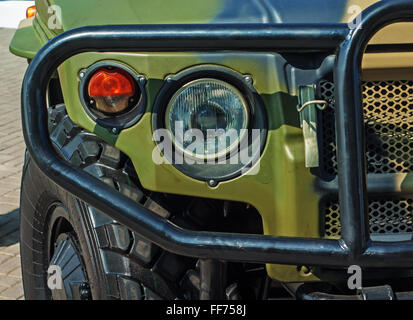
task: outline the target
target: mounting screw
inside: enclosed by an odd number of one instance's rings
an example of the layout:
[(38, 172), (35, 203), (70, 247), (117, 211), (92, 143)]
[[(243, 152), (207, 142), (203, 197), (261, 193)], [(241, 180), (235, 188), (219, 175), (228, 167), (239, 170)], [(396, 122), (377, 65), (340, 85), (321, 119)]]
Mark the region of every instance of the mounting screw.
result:
[(112, 128), (112, 130), (111, 130), (113, 134), (117, 135), (118, 133), (119, 135), (120, 130), (117, 128)]
[(79, 76), (81, 79), (85, 77), (85, 72), (83, 71), (82, 70), (79, 74)]
[(214, 180), (210, 179), (212, 180), (210, 180), (207, 182), (210, 187), (216, 187), (218, 184), (218, 182)]
[(90, 300), (91, 294), (89, 285), (86, 283), (82, 283), (79, 288), (79, 293), (81, 301), (82, 300)]
[(247, 84), (252, 84), (253, 82), (253, 80), (251, 76), (250, 75), (246, 75), (245, 77), (244, 75), (244, 79)]
[(173, 79), (172, 76), (167, 76), (165, 80), (168, 82), (172, 82)]
[(146, 80), (145, 76), (141, 75), (138, 77), (139, 82), (144, 83), (146, 82)]

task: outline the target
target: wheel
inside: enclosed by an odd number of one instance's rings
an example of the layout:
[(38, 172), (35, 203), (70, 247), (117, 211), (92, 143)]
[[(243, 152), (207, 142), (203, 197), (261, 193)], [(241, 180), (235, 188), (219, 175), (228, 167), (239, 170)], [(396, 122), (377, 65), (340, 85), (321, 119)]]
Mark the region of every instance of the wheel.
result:
[[(43, 174), (32, 160), (30, 154), (26, 152), (21, 189), (20, 235), (21, 239), (21, 258), (24, 290), (26, 299), (172, 299), (179, 295), (171, 289), (176, 279), (186, 273), (187, 265), (171, 268), (169, 276), (162, 274), (159, 261), (170, 265), (170, 261), (180, 259), (161, 250), (124, 227), (66, 192)], [(103, 181), (118, 191), (158, 212), (167, 217), (169, 212), (146, 196), (140, 187), (129, 160), (118, 150), (92, 134), (82, 130), (71, 121), (65, 111), (65, 106), (61, 104), (49, 109), (49, 124), (50, 136), (56, 150), (65, 160)], [(58, 267), (62, 277), (62, 286), (48, 286), (48, 269)], [(192, 259), (183, 258), (183, 262), (188, 260), (193, 264)]]

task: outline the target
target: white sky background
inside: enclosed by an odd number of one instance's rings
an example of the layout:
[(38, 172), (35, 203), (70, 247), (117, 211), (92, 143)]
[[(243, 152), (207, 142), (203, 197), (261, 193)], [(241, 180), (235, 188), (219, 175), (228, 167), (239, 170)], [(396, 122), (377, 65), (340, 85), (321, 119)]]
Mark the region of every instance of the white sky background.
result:
[(34, 1), (4, 1), (0, 0), (0, 28), (17, 28), (20, 21), (26, 18), (26, 9), (30, 6), (34, 5)]

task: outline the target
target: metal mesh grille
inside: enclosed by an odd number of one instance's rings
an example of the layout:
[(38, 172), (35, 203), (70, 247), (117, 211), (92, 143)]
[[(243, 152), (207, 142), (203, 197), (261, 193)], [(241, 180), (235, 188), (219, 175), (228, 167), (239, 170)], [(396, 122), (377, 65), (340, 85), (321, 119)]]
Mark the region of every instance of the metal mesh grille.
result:
[[(322, 121), (321, 120), (322, 126), (322, 158), (321, 165), (324, 172), (329, 175), (336, 175), (337, 173), (336, 139), (335, 134), (335, 118), (334, 103), (330, 102), (328, 107), (321, 113)], [(320, 81), (321, 96), (323, 100), (330, 101), (334, 101), (334, 84), (328, 81)]]
[(324, 215), (323, 214), (324, 220), (324, 228), (325, 236), (331, 238), (339, 238), (340, 236), (341, 225), (340, 222), (340, 212), (339, 205), (338, 201), (334, 199), (327, 200), (323, 207)]
[[(369, 173), (407, 173), (413, 170), (413, 81), (371, 81), (363, 83), (363, 103), (366, 138), (366, 151), (367, 169)], [(322, 148), (323, 160), (322, 167), (325, 173), (332, 175), (337, 175), (337, 162), (335, 136), (335, 124), (334, 103), (322, 113)], [(329, 100), (334, 98), (334, 84), (323, 80), (320, 84), (320, 92), (323, 99)]]
[[(413, 232), (413, 199), (391, 198), (381, 198), (379, 199), (371, 199), (369, 202), (369, 216), (370, 234), (388, 234), (411, 233)], [(338, 201), (335, 199), (330, 199), (325, 202), (323, 207), (324, 215), (325, 236), (329, 238), (340, 238), (340, 211)]]

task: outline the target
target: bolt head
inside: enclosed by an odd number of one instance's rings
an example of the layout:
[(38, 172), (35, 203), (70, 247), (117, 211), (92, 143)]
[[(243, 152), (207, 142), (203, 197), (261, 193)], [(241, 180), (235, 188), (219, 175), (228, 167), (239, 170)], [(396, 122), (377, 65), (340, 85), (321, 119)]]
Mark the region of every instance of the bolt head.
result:
[(208, 185), (211, 187), (215, 187), (219, 184), (218, 183), (217, 181), (211, 179), (211, 180), (208, 181)]
[(251, 76), (248, 75), (244, 77), (245, 82), (248, 82), (246, 83), (251, 84), (253, 81)]
[(90, 291), (89, 287), (86, 283), (82, 283), (79, 288), (79, 292), (81, 300), (89, 300), (90, 298)]

